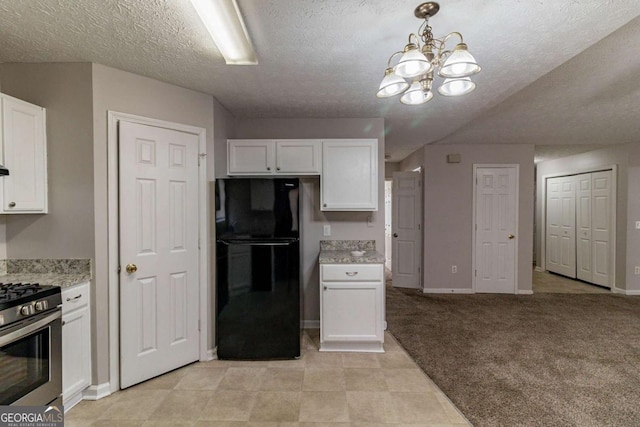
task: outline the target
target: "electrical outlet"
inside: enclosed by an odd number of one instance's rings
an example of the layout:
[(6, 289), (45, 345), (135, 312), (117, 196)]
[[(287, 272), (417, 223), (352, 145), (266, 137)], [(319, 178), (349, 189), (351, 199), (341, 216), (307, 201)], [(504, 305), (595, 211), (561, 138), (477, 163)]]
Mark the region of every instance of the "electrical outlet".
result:
[(635, 275), (640, 275), (640, 266), (635, 266)]
[(452, 265), (451, 267), (451, 271), (453, 274), (457, 273), (457, 267), (456, 265)]
[(331, 226), (328, 224), (323, 226), (323, 236), (327, 237), (331, 235)]

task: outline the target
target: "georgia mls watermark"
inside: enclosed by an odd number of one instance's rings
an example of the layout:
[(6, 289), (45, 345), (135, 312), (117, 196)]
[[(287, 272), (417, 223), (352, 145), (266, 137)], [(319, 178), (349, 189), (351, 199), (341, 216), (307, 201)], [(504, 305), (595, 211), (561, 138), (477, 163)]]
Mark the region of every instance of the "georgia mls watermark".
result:
[(62, 406), (0, 406), (0, 427), (64, 427), (64, 411)]

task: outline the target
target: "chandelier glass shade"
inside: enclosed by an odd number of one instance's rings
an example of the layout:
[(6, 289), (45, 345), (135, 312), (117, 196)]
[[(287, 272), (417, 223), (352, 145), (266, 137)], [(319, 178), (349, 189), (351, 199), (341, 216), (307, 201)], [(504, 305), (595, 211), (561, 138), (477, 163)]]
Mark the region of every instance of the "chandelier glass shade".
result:
[[(474, 57), (469, 51), (460, 33), (454, 31), (439, 39), (433, 38), (432, 29), (428, 23), (429, 18), (437, 13), (439, 9), (438, 3), (432, 2), (420, 4), (414, 11), (415, 16), (424, 20), (417, 34), (413, 33), (409, 34), (409, 40), (403, 51), (396, 52), (389, 58), (384, 77), (377, 93), (377, 97), (384, 98), (401, 95), (400, 100), (405, 105), (418, 105), (426, 103), (433, 98), (432, 86), (436, 74), (445, 79), (438, 89), (438, 93), (445, 96), (458, 96), (467, 94), (474, 90), (476, 86), (470, 77), (481, 70)], [(454, 46), (452, 50), (446, 50), (446, 42), (453, 37), (459, 38), (459, 43)], [(394, 66), (391, 65), (394, 58), (400, 57)]]

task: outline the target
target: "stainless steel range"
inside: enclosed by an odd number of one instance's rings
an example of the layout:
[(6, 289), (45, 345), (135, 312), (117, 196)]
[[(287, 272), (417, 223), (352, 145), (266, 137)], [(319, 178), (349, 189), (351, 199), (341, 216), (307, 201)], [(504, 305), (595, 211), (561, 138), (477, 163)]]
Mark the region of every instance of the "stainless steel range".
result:
[(54, 286), (43, 286), (36, 284), (0, 284), (0, 405), (38, 405), (61, 404), (62, 381), (61, 340), (61, 288)]

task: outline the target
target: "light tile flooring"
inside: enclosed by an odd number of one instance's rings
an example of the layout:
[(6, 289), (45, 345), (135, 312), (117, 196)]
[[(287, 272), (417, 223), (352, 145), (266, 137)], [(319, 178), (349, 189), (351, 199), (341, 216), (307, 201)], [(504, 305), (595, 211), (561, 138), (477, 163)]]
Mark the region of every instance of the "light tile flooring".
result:
[(581, 294), (593, 294), (612, 293), (609, 289), (594, 285), (589, 284), (581, 281), (575, 280), (556, 274), (545, 272), (539, 272), (534, 270), (533, 275), (533, 293), (558, 293)]
[(385, 354), (357, 353), (318, 353), (318, 330), (308, 330), (303, 333), (303, 354), (299, 360), (246, 362), (216, 360), (202, 363), (195, 363), (97, 401), (82, 401), (65, 415), (65, 427), (88, 426), (191, 426), (197, 427), (220, 426), (354, 426), (373, 427), (379, 425), (448, 427), (470, 425), (449, 400), (417, 366), (389, 333), (385, 333)]

